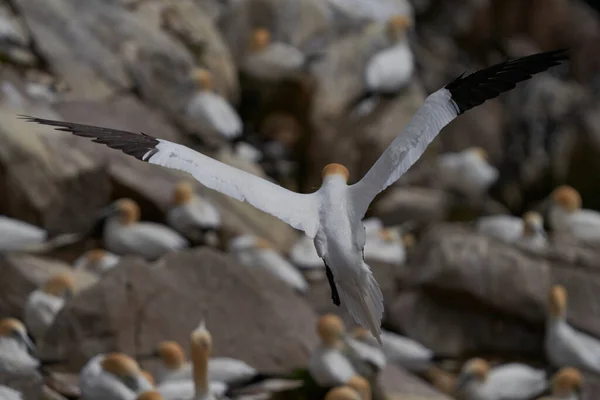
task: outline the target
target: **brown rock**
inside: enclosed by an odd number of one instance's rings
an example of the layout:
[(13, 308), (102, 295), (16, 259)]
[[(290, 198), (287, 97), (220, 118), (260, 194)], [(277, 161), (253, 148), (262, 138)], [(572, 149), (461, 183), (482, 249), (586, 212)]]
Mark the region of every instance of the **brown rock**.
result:
[(96, 283), (98, 278), (84, 271), (73, 271), (70, 266), (60, 261), (56, 260), (25, 255), (6, 255), (0, 258), (0, 274), (3, 278), (0, 281), (0, 317), (6, 317), (10, 316), (22, 319), (23, 308), (29, 293), (41, 286), (47, 279), (56, 274), (61, 273), (68, 272), (72, 273), (75, 279), (75, 292), (78, 292)]
[(44, 228), (51, 234), (79, 231), (86, 228), (89, 220), (89, 215), (109, 199), (109, 179), (101, 164), (87, 157), (80, 149), (69, 147), (69, 139), (55, 132), (45, 135), (40, 127), (17, 118), (18, 114), (25, 114), (49, 118), (56, 118), (56, 114), (41, 106), (35, 105), (23, 94), (21, 82), (12, 74), (5, 72), (5, 84), (12, 87), (10, 94), (4, 93), (0, 106), (1, 123), (0, 128), (0, 190), (3, 194), (0, 198), (0, 212)]
[(433, 228), (422, 238), (415, 252), (408, 279), (420, 292), (402, 295), (397, 301), (390, 317), (394, 325), (438, 351), (457, 353), (479, 350), (531, 353), (540, 356), (548, 290), (552, 284), (560, 283), (565, 286), (570, 296), (569, 301), (568, 320), (574, 326), (600, 337), (600, 324), (589, 316), (595, 312), (596, 300), (587, 293), (595, 293), (600, 285), (599, 270), (592, 260), (598, 257), (598, 249), (556, 240), (547, 251), (529, 252), (487, 237), (457, 225), (441, 225)]
[(167, 256), (156, 265), (149, 265), (139, 259), (125, 258), (119, 268), (110, 272), (99, 284), (75, 297), (63, 310), (48, 332), (42, 354), (60, 358), (68, 358), (72, 367), (79, 368), (92, 356), (98, 353), (117, 350), (132, 354), (149, 354), (160, 340), (175, 340), (187, 348), (190, 333), (203, 318), (213, 335), (214, 355), (236, 357), (263, 371), (284, 371), (306, 364), (310, 351), (316, 343), (315, 325), (316, 317), (305, 302), (290, 288), (278, 284), (270, 274), (257, 270), (250, 271), (220, 253), (207, 249), (185, 251)]
[(450, 397), (438, 391), (422, 380), (403, 369), (389, 363), (379, 376), (379, 382), (386, 393), (388, 393), (387, 399), (390, 400), (450, 400)]
[(0, 385), (7, 386), (22, 393), (23, 396), (23, 400), (37, 400), (41, 398), (43, 381), (42, 376), (35, 371), (25, 374), (18, 374), (2, 371), (4, 372), (0, 372)]
[(373, 214), (381, 219), (390, 225), (398, 225), (408, 221), (413, 221), (420, 224), (425, 223), (430, 223), (444, 220), (450, 212), (452, 201), (450, 195), (443, 191), (436, 189), (431, 189), (416, 187), (407, 187), (399, 186), (388, 189), (384, 194), (382, 194), (375, 204)]

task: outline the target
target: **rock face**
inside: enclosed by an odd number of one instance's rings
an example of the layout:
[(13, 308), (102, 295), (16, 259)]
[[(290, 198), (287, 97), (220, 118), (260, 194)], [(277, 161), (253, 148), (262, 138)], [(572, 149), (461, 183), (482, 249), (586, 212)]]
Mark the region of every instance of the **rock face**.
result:
[(568, 320), (573, 326), (600, 337), (600, 324), (591, 316), (598, 305), (596, 299), (589, 295), (598, 291), (600, 284), (600, 271), (592, 260), (598, 257), (599, 250), (556, 239), (548, 251), (534, 253), (522, 250), (456, 225), (439, 225), (431, 229), (422, 239), (416, 249), (408, 278), (415, 291), (402, 294), (395, 302), (390, 318), (393, 325), (437, 351), (454, 354), (461, 354), (480, 351), (530, 354), (542, 358), (542, 342), (548, 292), (552, 284), (563, 284), (569, 293)]
[(386, 398), (389, 400), (408, 400), (412, 399), (429, 400), (451, 400), (448, 396), (439, 392), (420, 379), (403, 369), (392, 365), (388, 364), (379, 377), (380, 384), (388, 395)]
[(20, 374), (18, 375), (13, 373), (1, 372), (0, 375), (0, 385), (7, 386), (22, 393), (23, 397), (23, 400), (28, 400), (41, 399), (43, 381), (42, 376), (34, 372), (26, 374)]
[(2, 278), (0, 281), (0, 318), (9, 317), (16, 317), (22, 319), (22, 311), (29, 293), (36, 289), (52, 276), (59, 273), (71, 272), (75, 278), (75, 293), (92, 285), (97, 282), (97, 278), (90, 274), (84, 271), (72, 271), (71, 267), (61, 261), (25, 255), (5, 255), (0, 258), (0, 274)]
[(99, 284), (75, 297), (61, 312), (47, 334), (42, 354), (59, 358), (67, 358), (72, 367), (79, 368), (93, 355), (103, 352), (117, 350), (132, 354), (149, 354), (160, 340), (177, 340), (187, 350), (190, 333), (203, 318), (213, 336), (214, 355), (236, 357), (264, 371), (286, 371), (306, 364), (310, 350), (316, 343), (316, 316), (303, 299), (265, 272), (256, 270), (250, 271), (239, 265), (230, 258), (207, 248), (181, 252), (166, 257), (156, 265), (149, 265), (138, 259), (124, 258), (118, 269), (111, 271)]

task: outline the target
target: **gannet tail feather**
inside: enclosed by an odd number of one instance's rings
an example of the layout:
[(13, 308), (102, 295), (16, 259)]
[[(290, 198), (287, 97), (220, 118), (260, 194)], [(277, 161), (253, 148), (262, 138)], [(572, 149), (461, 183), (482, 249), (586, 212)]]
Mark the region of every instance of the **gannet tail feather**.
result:
[(370, 330), (372, 334), (382, 346), (381, 337), (381, 322), (383, 315), (384, 308), (383, 303), (383, 296), (379, 285), (369, 269), (367, 271), (364, 282), (360, 286), (358, 285), (346, 282), (339, 282), (337, 286), (341, 303), (348, 311), (355, 321), (364, 328)]

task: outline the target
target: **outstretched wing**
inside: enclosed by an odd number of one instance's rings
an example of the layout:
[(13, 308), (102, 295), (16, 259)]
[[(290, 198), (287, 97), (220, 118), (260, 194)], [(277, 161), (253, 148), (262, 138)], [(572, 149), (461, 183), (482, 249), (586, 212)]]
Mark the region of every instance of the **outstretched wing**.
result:
[(144, 134), (138, 134), (126, 131), (61, 121), (22, 116), (27, 121), (56, 127), (57, 130), (69, 132), (75, 135), (90, 138), (95, 142), (119, 150), (140, 160), (189, 173), (203, 185), (241, 201), (246, 201), (255, 207), (280, 219), (297, 229), (304, 231), (309, 237), (314, 237), (318, 228), (318, 218), (316, 196), (312, 194), (302, 194), (296, 193), (251, 174), (220, 162), (184, 146)]
[(400, 135), (396, 137), (364, 177), (350, 188), (357, 212), (364, 214), (375, 196), (401, 177), (418, 159), (444, 126), (464, 112), (515, 87), (517, 83), (529, 79), (534, 75), (556, 65), (568, 57), (567, 50), (557, 50), (532, 55), (507, 61), (479, 71), (466, 76), (462, 75), (441, 89), (431, 94), (417, 111)]

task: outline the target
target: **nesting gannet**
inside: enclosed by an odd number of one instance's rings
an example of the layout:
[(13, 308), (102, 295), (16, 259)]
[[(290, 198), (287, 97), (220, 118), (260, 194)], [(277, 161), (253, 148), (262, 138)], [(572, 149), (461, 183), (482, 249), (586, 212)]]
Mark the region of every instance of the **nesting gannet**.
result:
[(508, 243), (515, 243), (524, 247), (539, 248), (546, 246), (547, 242), (547, 236), (544, 229), (542, 216), (538, 213), (533, 211), (529, 211), (520, 218), (508, 215), (498, 215), (482, 217), (477, 220), (476, 225), (478, 231), (485, 234), (499, 239)]
[(41, 340), (47, 330), (54, 320), (55, 317), (64, 305), (66, 300), (72, 296), (74, 285), (74, 279), (69, 273), (62, 273), (53, 276), (46, 281), (42, 287), (30, 293), (27, 299), (24, 310), (24, 322), (32, 336), (37, 340)]
[(305, 292), (308, 288), (307, 282), (299, 271), (271, 246), (269, 242), (262, 238), (258, 238), (252, 235), (241, 235), (232, 239), (229, 244), (228, 249), (242, 265), (251, 268), (262, 268), (268, 271), (275, 276), (292, 287), (301, 292)]
[(23, 400), (23, 394), (11, 388), (6, 386), (0, 385), (0, 399), (5, 400)]
[(208, 200), (195, 194), (192, 185), (186, 182), (179, 182), (175, 188), (173, 198), (173, 205), (169, 210), (166, 217), (168, 224), (182, 234), (193, 237), (194, 234), (206, 232), (210, 230), (214, 230), (219, 228), (221, 224), (221, 218), (218, 209)]
[(324, 399), (325, 400), (363, 400), (358, 392), (354, 389), (348, 386), (341, 386), (339, 387), (335, 387), (328, 391)]
[(511, 363), (492, 368), (484, 359), (475, 358), (470, 360), (464, 365), (458, 378), (456, 388), (465, 400), (502, 400), (506, 399), (517, 400), (526, 400), (541, 395), (548, 387), (548, 381), (545, 371), (536, 369), (520, 363)]
[(579, 400), (583, 381), (583, 378), (581, 374), (577, 369), (570, 367), (561, 368), (553, 377), (551, 384), (551, 396), (538, 399), (539, 400)]
[(136, 398), (136, 395), (152, 389), (151, 383), (142, 375), (139, 367), (136, 361), (130, 357), (122, 353), (111, 353), (109, 354), (101, 354), (90, 359), (80, 372), (79, 379), (82, 397), (87, 400), (131, 400)]
[(271, 42), (271, 34), (267, 29), (261, 28), (253, 30), (248, 51), (245, 56), (240, 68), (242, 72), (253, 78), (265, 81), (278, 81), (290, 77), (303, 70), (303, 69), (312, 58), (306, 56), (298, 49), (292, 45), (281, 42)]
[(387, 21), (390, 15), (402, 15), (411, 18), (414, 13), (412, 3), (408, 0), (328, 0), (327, 2), (353, 19), (381, 22)]
[(400, 265), (404, 264), (406, 257), (406, 251), (403, 238), (398, 230), (391, 228), (382, 228), (372, 232), (366, 231), (366, 243), (364, 249), (364, 253), (365, 259), (379, 261), (391, 264)]
[(106, 248), (110, 251), (119, 255), (136, 254), (152, 261), (167, 252), (177, 250), (188, 246), (187, 240), (171, 229), (163, 225), (150, 222), (139, 222), (140, 210), (136, 202), (127, 198), (116, 201), (105, 210), (110, 216), (103, 229), (103, 238)]
[(212, 73), (204, 68), (194, 68), (190, 74), (191, 78), (195, 85), (197, 90), (189, 102), (186, 110), (187, 114), (197, 126), (198, 131), (202, 133), (216, 135), (230, 140), (238, 137), (242, 134), (243, 128), (243, 124), (241, 119), (233, 107), (221, 96), (213, 91)]
[(366, 237), (361, 221), (374, 197), (401, 177), (422, 154), (443, 127), (464, 112), (515, 87), (516, 83), (529, 79), (532, 75), (546, 70), (567, 58), (566, 51), (560, 50), (531, 55), (502, 63), (466, 76), (462, 75), (441, 89), (431, 94), (398, 136), (359, 182), (348, 186), (349, 172), (343, 165), (329, 164), (323, 170), (323, 184), (319, 190), (311, 194), (295, 193), (263, 179), (226, 165), (181, 145), (147, 135), (74, 123), (23, 116), (26, 120), (56, 127), (61, 130), (85, 137), (120, 150), (143, 161), (189, 172), (205, 186), (240, 200), (244, 200), (261, 210), (273, 215), (313, 238), (319, 256), (324, 259), (335, 305), (343, 304), (359, 325), (370, 329), (378, 338), (383, 312), (383, 295), (362, 255)]
[(568, 297), (564, 286), (556, 285), (551, 288), (549, 296), (548, 313), (546, 325), (545, 348), (546, 355), (551, 364), (557, 367), (571, 366), (596, 373), (600, 373), (600, 340), (590, 336), (571, 327), (566, 320), (567, 303)]
[(552, 229), (558, 232), (569, 234), (580, 240), (596, 242), (600, 241), (600, 212), (593, 210), (581, 209), (582, 200), (580, 194), (573, 188), (566, 185), (557, 187), (552, 193), (551, 198), (552, 203), (549, 213), (549, 223)]
[[(185, 354), (179, 343), (172, 341), (163, 341), (158, 344), (156, 352), (162, 362), (160, 366), (157, 374), (159, 382), (183, 380), (192, 380), (193, 371), (191, 363), (186, 362)], [(234, 384), (250, 380), (258, 374), (257, 370), (244, 362), (236, 359), (225, 357), (218, 357), (216, 358), (211, 358), (208, 363), (208, 378), (211, 383), (218, 382), (222, 382), (226, 384)]]
[(120, 260), (120, 257), (103, 249), (98, 248), (87, 251), (79, 257), (73, 262), (73, 268), (76, 270), (83, 270), (97, 274), (101, 274), (115, 267)]
[(457, 191), (468, 196), (473, 196), (480, 195), (486, 192), (493, 183), (498, 179), (499, 173), (497, 169), (488, 163), (487, 151), (479, 147), (471, 147), (459, 152), (446, 153), (439, 156), (437, 160), (436, 169), (436, 175), (444, 189), (449, 189)]
[(410, 47), (410, 43), (406, 35), (406, 31), (411, 25), (411, 21), (409, 17), (402, 15), (398, 15), (389, 19), (386, 24), (386, 28), (385, 32), (387, 41), (392, 45), (378, 52), (367, 62), (364, 79), (365, 83), (365, 91), (359, 98), (352, 102), (353, 104), (352, 109), (356, 106), (361, 109), (368, 110), (372, 109), (373, 107), (368, 100), (372, 99), (376, 100), (376, 96), (394, 96), (409, 84), (414, 71), (414, 57)]
[(23, 323), (16, 319), (11, 318), (0, 319), (0, 371), (17, 372), (23, 372), (36, 369), (40, 366), (40, 362), (31, 354), (36, 350), (28, 336), (27, 331)]
[(306, 235), (301, 235), (292, 247), (289, 254), (290, 259), (298, 268), (307, 270), (324, 268), (323, 260), (319, 256), (315, 247), (313, 239)]
[(46, 231), (38, 227), (19, 220), (0, 215), (0, 252), (17, 251), (28, 251), (35, 252), (44, 251), (76, 242), (81, 236), (77, 234), (65, 234), (49, 239)]
[(346, 384), (357, 372), (343, 352), (344, 348), (344, 340), (345, 328), (341, 318), (333, 314), (328, 314), (320, 317), (317, 326), (317, 332), (321, 340), (320, 344), (312, 353), (309, 361), (308, 370), (313, 379), (322, 387), (332, 387)]
[(387, 360), (383, 350), (375, 342), (375, 346), (372, 345), (356, 338), (352, 335), (345, 335), (344, 340), (345, 345), (343, 353), (348, 359), (357, 373), (361, 376), (371, 379), (379, 374), (385, 367), (387, 363)]

